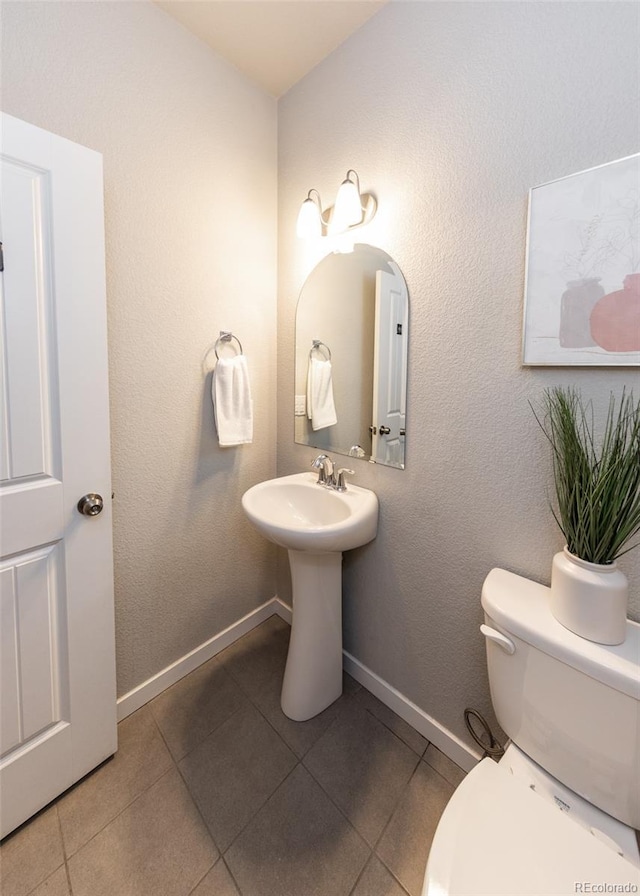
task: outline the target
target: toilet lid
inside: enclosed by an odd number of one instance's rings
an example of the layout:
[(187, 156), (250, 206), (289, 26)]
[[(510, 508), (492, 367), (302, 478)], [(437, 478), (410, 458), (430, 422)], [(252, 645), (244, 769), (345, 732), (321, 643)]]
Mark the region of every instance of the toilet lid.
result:
[(595, 890), (603, 884), (627, 886), (627, 893), (640, 884), (640, 870), (566, 815), (562, 810), (536, 793), (491, 759), (484, 759), (467, 776), (454, 793), (442, 816), (433, 841), (424, 882), (423, 896), (561, 896), (583, 892), (625, 892), (621, 889)]

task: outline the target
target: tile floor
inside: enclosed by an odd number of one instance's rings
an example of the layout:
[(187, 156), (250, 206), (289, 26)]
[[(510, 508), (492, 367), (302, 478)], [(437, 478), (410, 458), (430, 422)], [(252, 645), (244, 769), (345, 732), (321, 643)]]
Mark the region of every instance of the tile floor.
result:
[(119, 724), (119, 752), (3, 842), (0, 848), (1, 896), (245, 896), (420, 896), (426, 858), (438, 818), (464, 772), (347, 675), (343, 697), (319, 716), (305, 723), (292, 722), (280, 711), (279, 696), (290, 628), (276, 615)]

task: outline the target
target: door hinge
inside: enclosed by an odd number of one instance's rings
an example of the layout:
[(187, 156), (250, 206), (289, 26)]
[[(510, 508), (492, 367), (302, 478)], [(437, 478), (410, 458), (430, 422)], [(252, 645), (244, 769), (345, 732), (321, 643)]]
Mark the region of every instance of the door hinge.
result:
[(3, 272), (4, 270), (3, 248), (3, 245), (1, 241), (0, 244), (0, 272)]

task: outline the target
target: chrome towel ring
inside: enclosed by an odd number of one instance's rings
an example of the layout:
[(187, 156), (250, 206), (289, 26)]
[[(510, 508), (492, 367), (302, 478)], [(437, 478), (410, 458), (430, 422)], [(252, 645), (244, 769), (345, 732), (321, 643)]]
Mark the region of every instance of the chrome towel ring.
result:
[(219, 360), (218, 348), (221, 343), (228, 343), (234, 340), (238, 343), (239, 350), (238, 354), (244, 354), (242, 345), (238, 337), (229, 331), (220, 331), (220, 334), (214, 345), (214, 351), (217, 359)]
[(325, 359), (331, 361), (332, 356), (329, 347), (324, 343), (319, 340), (312, 340), (312, 346), (309, 353), (310, 359), (314, 350), (316, 350), (320, 352), (324, 349), (328, 357)]

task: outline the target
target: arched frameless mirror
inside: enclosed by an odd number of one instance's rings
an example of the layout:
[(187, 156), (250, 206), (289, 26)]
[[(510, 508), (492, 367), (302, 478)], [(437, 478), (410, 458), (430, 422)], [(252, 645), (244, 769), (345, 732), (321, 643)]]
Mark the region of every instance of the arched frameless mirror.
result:
[(408, 335), (408, 290), (401, 270), (389, 255), (374, 246), (356, 244), (352, 253), (330, 254), (320, 261), (304, 283), (297, 306), (295, 352), (295, 442), (329, 452), (360, 457), (398, 468), (404, 468), (405, 460), (407, 355)]

